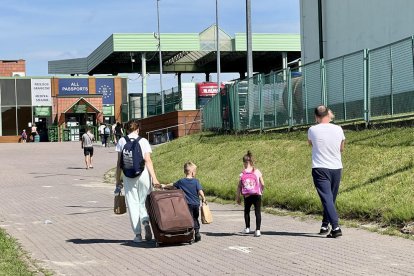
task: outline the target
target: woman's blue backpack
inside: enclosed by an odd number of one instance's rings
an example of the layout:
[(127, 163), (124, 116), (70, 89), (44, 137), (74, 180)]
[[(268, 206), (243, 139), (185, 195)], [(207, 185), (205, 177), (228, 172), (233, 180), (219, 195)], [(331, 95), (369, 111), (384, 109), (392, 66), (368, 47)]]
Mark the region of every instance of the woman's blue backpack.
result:
[(126, 143), (123, 148), (121, 156), (121, 167), (125, 176), (130, 178), (134, 178), (140, 176), (143, 171), (145, 167), (145, 161), (143, 157), (141, 147), (139, 143), (140, 137), (136, 139), (131, 139), (127, 136), (124, 136)]

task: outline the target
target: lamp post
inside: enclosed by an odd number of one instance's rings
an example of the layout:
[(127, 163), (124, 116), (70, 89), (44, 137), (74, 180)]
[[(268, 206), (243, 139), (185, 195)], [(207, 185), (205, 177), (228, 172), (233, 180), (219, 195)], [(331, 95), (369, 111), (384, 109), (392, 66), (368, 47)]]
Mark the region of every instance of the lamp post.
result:
[(248, 79), (252, 77), (253, 75), (253, 67), (252, 48), (252, 42), (251, 23), (251, 2), (250, 0), (246, 0), (246, 31), (247, 51), (247, 77)]
[(165, 112), (164, 103), (164, 94), (162, 82), (163, 69), (162, 66), (162, 54), (161, 50), (160, 31), (160, 25), (159, 6), (159, 1), (161, 0), (156, 0), (157, 2), (157, 17), (158, 35), (157, 34), (158, 42), (159, 60), (159, 66), (160, 84), (161, 96), (162, 114), (166, 113)]
[(219, 37), (220, 39), (219, 32), (219, 24), (218, 5), (218, 0), (216, 0), (216, 44), (217, 62), (217, 91), (220, 92), (220, 73), (221, 69), (220, 62), (220, 42)]

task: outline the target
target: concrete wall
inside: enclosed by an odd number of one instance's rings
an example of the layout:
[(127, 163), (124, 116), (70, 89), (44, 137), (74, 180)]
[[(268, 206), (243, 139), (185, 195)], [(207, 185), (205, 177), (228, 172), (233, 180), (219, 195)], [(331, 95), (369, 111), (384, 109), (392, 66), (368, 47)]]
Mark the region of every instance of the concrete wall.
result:
[[(323, 16), (324, 54), (325, 59), (330, 59), (367, 48), (371, 49), (391, 43), (408, 37), (414, 34), (414, 0), (322, 0)], [(300, 0), (302, 62), (306, 64), (319, 59), (318, 8), (318, 0)]]

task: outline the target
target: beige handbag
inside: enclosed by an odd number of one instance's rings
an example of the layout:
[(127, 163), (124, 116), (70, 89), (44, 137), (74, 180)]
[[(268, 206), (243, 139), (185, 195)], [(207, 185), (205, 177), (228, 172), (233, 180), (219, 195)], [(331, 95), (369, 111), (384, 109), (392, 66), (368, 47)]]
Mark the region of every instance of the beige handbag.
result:
[(122, 214), (126, 213), (126, 206), (125, 197), (120, 191), (118, 195), (115, 195), (114, 202), (114, 213), (117, 214)]
[(213, 218), (209, 207), (207, 204), (208, 203), (203, 203), (201, 207), (201, 218), (202, 224), (209, 224), (213, 222)]

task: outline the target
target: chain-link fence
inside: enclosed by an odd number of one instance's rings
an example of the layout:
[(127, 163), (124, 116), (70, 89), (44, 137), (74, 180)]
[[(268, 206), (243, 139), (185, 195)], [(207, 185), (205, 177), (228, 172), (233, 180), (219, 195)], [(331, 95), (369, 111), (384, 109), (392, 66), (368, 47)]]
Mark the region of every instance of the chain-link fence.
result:
[(334, 111), (336, 122), (345, 122), (353, 120), (364, 121), (368, 124), (372, 119), (413, 115), (414, 111), (414, 43), (413, 36), (403, 40), (378, 48), (370, 50), (366, 49), (330, 60), (321, 60), (295, 68), (290, 68), (265, 75), (261, 74), (245, 80), (239, 80), (228, 85), (204, 107), (203, 114), (203, 125), (205, 129), (218, 128), (237, 131), (289, 127), (312, 124), (314, 120), (314, 108), (321, 104), (326, 105)]

